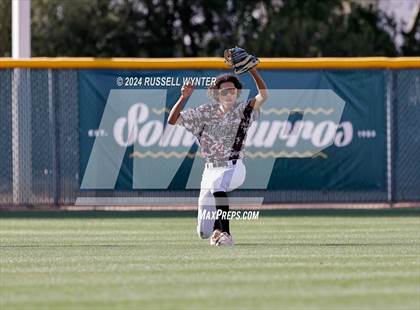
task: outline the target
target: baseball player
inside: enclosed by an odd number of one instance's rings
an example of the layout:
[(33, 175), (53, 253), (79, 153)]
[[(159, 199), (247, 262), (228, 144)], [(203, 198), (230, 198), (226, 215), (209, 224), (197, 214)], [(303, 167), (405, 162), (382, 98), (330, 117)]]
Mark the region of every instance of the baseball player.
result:
[(182, 111), (183, 106), (187, 99), (192, 94), (194, 87), (190, 84), (184, 85), (181, 89), (181, 94), (178, 100), (171, 110), (168, 119), (168, 123), (183, 126), (195, 136), (200, 146), (201, 154), (205, 161), (205, 167), (202, 177), (199, 201), (197, 231), (200, 237), (204, 239), (210, 238), (210, 244), (218, 246), (230, 246), (235, 244), (230, 231), (228, 214), (229, 210), (229, 203), (227, 193), (241, 186), (245, 179), (246, 170), (242, 160), (244, 156), (244, 147), (247, 131), (251, 124), (258, 116), (260, 107), (267, 98), (266, 84), (256, 69), (259, 59), (247, 53), (243, 48), (233, 48), (225, 51), (225, 62), (233, 68), (236, 75), (249, 71), (255, 82), (259, 93), (255, 97), (243, 102), (238, 100), (242, 85), (240, 81), (235, 75), (227, 74), (217, 77), (215, 82), (208, 90), (208, 94), (212, 102), (203, 104), (198, 107)]

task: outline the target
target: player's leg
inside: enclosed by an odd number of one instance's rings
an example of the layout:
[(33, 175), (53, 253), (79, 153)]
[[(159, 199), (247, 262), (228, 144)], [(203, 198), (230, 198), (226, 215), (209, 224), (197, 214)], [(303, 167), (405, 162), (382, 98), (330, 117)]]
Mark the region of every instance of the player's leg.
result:
[(215, 199), (215, 205), (217, 212), (217, 214), (220, 214), (216, 220), (214, 224), (214, 230), (218, 229), (222, 232), (226, 232), (230, 235), (230, 229), (229, 220), (227, 219), (227, 215), (229, 211), (229, 203), (227, 193), (223, 191), (217, 191), (219, 192), (214, 192), (213, 195)]
[(237, 188), (243, 184), (245, 177), (246, 172), (245, 167), (240, 160), (237, 165), (228, 168), (224, 171), (219, 178), (215, 180), (213, 187), (213, 195), (215, 199), (217, 214), (219, 215), (215, 222), (214, 229), (217, 229), (221, 231), (221, 233), (215, 243), (217, 245), (233, 245), (234, 243), (230, 230), (230, 222), (228, 216), (230, 208), (228, 196), (227, 191), (231, 191)]
[(198, 203), (198, 208), (197, 233), (202, 239), (206, 239), (212, 236), (212, 240), (216, 238), (220, 232), (225, 232), (230, 239), (230, 226), (229, 221), (226, 217), (215, 220), (214, 214), (219, 210), (226, 215), (229, 213), (229, 203), (227, 193), (227, 191), (232, 191), (241, 185), (244, 181), (246, 172), (244, 164), (240, 161), (237, 165), (228, 168), (224, 170), (205, 169), (202, 178), (200, 195)]
[(227, 192), (228, 192), (232, 191), (238, 188), (244, 183), (246, 175), (246, 168), (242, 160), (238, 160), (237, 164), (234, 166), (234, 170), (229, 180), (229, 182), (227, 186)]
[(215, 220), (214, 219), (214, 214), (216, 210), (215, 205), (214, 197), (210, 190), (203, 188), (200, 192), (200, 196), (198, 202), (198, 209), (197, 228), (197, 232), (201, 239), (207, 239), (211, 237), (213, 233), (214, 229)]

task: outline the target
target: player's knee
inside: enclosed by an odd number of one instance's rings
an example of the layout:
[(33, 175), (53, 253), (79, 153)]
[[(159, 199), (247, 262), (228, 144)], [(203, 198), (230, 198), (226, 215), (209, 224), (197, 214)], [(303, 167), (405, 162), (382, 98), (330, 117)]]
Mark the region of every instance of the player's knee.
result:
[(211, 234), (207, 232), (199, 231), (198, 234), (199, 232), (199, 237), (202, 239), (207, 239), (211, 237)]
[(198, 230), (197, 232), (199, 237), (202, 239), (207, 239), (211, 237), (211, 236), (212, 235), (207, 232)]
[(197, 232), (198, 236), (202, 239), (206, 239), (210, 238), (212, 234), (212, 230), (206, 229), (205, 228), (205, 227), (199, 225), (198, 227), (197, 225)]

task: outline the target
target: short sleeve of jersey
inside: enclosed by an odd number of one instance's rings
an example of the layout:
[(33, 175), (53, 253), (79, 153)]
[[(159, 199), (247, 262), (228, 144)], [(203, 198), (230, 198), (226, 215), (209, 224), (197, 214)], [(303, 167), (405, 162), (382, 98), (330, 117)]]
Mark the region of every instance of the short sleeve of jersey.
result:
[(203, 127), (206, 117), (206, 110), (204, 106), (199, 106), (199, 107), (187, 109), (183, 111), (180, 112), (180, 117), (181, 115), (180, 121), (176, 124), (184, 127), (189, 131), (196, 136), (200, 133)]

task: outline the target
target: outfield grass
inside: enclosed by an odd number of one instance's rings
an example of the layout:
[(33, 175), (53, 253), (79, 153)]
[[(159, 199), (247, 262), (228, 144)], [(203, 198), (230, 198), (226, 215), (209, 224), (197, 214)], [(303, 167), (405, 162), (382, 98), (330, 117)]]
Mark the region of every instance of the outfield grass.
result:
[(235, 221), (231, 225), (237, 245), (232, 248), (210, 247), (206, 241), (197, 239), (193, 213), (72, 213), (0, 213), (1, 260), (0, 265), (0, 309), (32, 308), (43, 309), (109, 309), (113, 308), (148, 309), (164, 308), (173, 309), (325, 309), (420, 309), (420, 211), (384, 211), (322, 212), (261, 212), (259, 221)]

